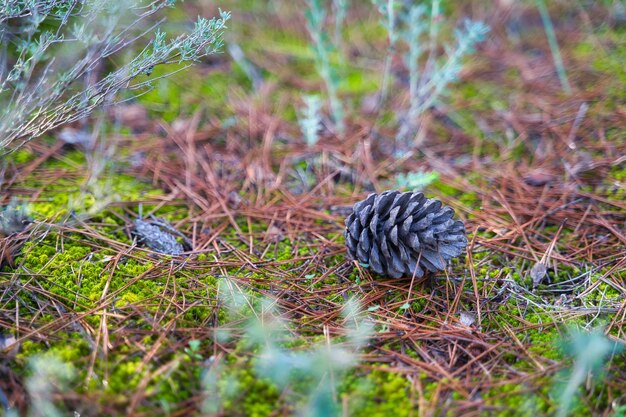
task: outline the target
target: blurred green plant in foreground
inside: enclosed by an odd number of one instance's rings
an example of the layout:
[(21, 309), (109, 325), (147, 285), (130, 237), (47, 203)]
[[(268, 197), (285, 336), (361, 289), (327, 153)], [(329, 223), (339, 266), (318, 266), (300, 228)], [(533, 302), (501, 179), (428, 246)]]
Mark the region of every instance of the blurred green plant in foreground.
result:
[[(220, 16), (209, 19), (199, 17), (194, 27), (190, 32), (168, 40), (166, 34), (158, 29), (159, 21), (155, 21), (155, 16), (160, 10), (175, 4), (172, 0), (143, 1), (133, 0), (108, 2), (92, 0), (78, 2), (70, 0), (30, 1), (2, 0), (0, 6), (0, 153), (6, 153), (16, 149), (28, 141), (62, 125), (84, 118), (100, 107), (115, 103), (116, 94), (123, 90), (138, 96), (151, 87), (152, 79), (132, 82), (141, 76), (149, 76), (155, 66), (166, 64), (189, 65), (203, 57), (218, 52), (223, 44), (222, 36), (231, 12), (220, 11)], [(130, 49), (150, 37), (138, 54)], [(108, 68), (109, 62), (124, 61), (113, 69)]]
[(555, 392), (558, 399), (559, 408), (556, 414), (557, 417), (564, 417), (568, 416), (576, 401), (580, 387), (587, 381), (593, 381), (598, 382), (604, 376), (603, 367), (609, 355), (614, 355), (622, 350), (623, 346), (619, 345), (605, 336), (602, 329), (594, 329), (588, 332), (572, 329), (569, 333), (569, 337), (563, 345), (564, 352), (574, 360), (571, 368), (561, 373), (555, 384)]
[[(340, 344), (333, 340), (326, 330), (324, 342), (310, 345), (305, 349), (289, 348), (297, 339), (272, 300), (255, 298), (246, 293), (234, 282), (224, 278), (219, 281), (219, 298), (227, 309), (229, 320), (244, 323), (244, 332), (240, 340), (244, 341), (245, 349), (255, 353), (257, 359), (255, 369), (256, 376), (270, 382), (282, 390), (297, 387), (304, 399), (300, 411), (302, 415), (313, 417), (323, 417), (339, 415), (340, 409), (337, 399), (337, 388), (346, 372), (358, 363), (357, 352), (364, 346), (373, 330), (373, 323), (363, 314), (357, 301), (350, 299), (341, 311), (345, 324), (344, 330), (345, 336)], [(237, 381), (228, 381), (228, 375), (224, 374), (222, 366), (213, 363), (203, 376), (203, 384), (207, 396), (204, 405), (204, 412), (210, 415), (219, 412), (222, 402), (228, 394), (224, 387), (232, 386)], [(223, 341), (231, 337), (228, 330), (218, 331), (219, 339)]]

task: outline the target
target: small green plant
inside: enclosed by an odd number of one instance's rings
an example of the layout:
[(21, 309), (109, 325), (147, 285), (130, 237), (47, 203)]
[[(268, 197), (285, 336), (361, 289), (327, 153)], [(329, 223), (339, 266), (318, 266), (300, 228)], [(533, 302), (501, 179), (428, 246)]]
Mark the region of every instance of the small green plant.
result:
[(395, 54), (395, 49), (399, 36), (396, 30), (396, 5), (395, 0), (372, 0), (381, 15), (381, 25), (386, 29), (388, 36), (388, 49), (384, 65), (382, 83), (379, 102), (379, 106), (386, 101), (388, 94), (391, 75), (391, 69), (392, 59)]
[(318, 95), (305, 95), (303, 99), (305, 106), (298, 116), (298, 120), (302, 134), (308, 146), (312, 146), (316, 144), (318, 140), (319, 132), (321, 125), (321, 116), (320, 112), (321, 108), (321, 101)]
[[(337, 416), (340, 409), (336, 395), (339, 384), (346, 372), (357, 363), (356, 351), (364, 346), (372, 333), (373, 325), (363, 314), (358, 302), (352, 299), (347, 302), (342, 312), (346, 342), (341, 345), (334, 343), (327, 334), (326, 342), (309, 346), (303, 350), (289, 347), (298, 338), (281, 317), (275, 302), (267, 299), (260, 299), (245, 293), (236, 283), (225, 278), (219, 281), (219, 299), (227, 307), (229, 319), (245, 323), (241, 339), (246, 348), (255, 353), (255, 361), (254, 372), (258, 378), (269, 382), (284, 391), (297, 390), (304, 398), (298, 414), (315, 417)], [(202, 381), (207, 396), (213, 401), (205, 403), (204, 412), (215, 413), (219, 410), (219, 402), (228, 398), (228, 392), (220, 391), (220, 387), (231, 385), (237, 382), (225, 380), (220, 364), (211, 363), (209, 368), (204, 372)]]
[(203, 357), (200, 352), (201, 341), (199, 340), (192, 340), (188, 343), (188, 347), (185, 348), (184, 351), (191, 359), (201, 360), (204, 358)]
[[(60, 417), (67, 414), (58, 409), (54, 402), (54, 394), (56, 390), (64, 390), (75, 375), (74, 368), (70, 365), (65, 363), (60, 359), (52, 355), (42, 355), (33, 357), (29, 361), (29, 366), (31, 374), (26, 381), (26, 389), (29, 395), (31, 411), (29, 415), (35, 416), (56, 417)], [(17, 416), (17, 412), (13, 415)]]
[(439, 179), (439, 173), (435, 171), (423, 171), (419, 171), (409, 172), (410, 173), (396, 175), (396, 188), (401, 189), (416, 191), (421, 191), (431, 184)]
[[(409, 73), (409, 107), (401, 113), (396, 139), (405, 144), (415, 133), (419, 125), (419, 116), (435, 104), (444, 93), (448, 85), (457, 80), (463, 65), (463, 59), (474, 52), (475, 45), (484, 40), (489, 30), (488, 26), (481, 22), (465, 20), (462, 27), (454, 30), (454, 44), (444, 44), (445, 57), (439, 56), (440, 42), (439, 36), (441, 23), (440, 0), (432, 0), (430, 11), (422, 4), (415, 4), (401, 7), (395, 0), (374, 0), (381, 14), (381, 25), (387, 30), (389, 39), (389, 54), (386, 61), (390, 63), (391, 55), (396, 53), (396, 44), (401, 41), (406, 47), (403, 57)], [(383, 78), (382, 97), (386, 97), (388, 72), (390, 72), (386, 64)], [(424, 62), (423, 56), (427, 57)]]
[[(71, 0), (27, 1), (1, 0), (0, 5), (0, 100), (0, 154), (13, 151), (28, 141), (62, 125), (84, 118), (102, 106), (113, 104), (118, 93), (125, 91), (132, 95), (138, 95), (150, 88), (153, 79), (140, 81), (140, 76), (149, 77), (156, 65), (177, 64), (176, 72), (207, 55), (216, 53), (222, 46), (222, 35), (231, 13), (220, 11), (220, 16), (210, 19), (199, 17), (193, 29), (188, 33), (168, 40), (165, 32), (159, 30), (154, 20), (156, 13), (175, 4), (173, 0), (159, 0), (151, 2), (136, 0), (108, 2), (89, 0), (79, 2)], [(131, 53), (130, 49), (152, 34), (150, 39), (131, 60), (124, 59)], [(108, 64), (116, 62), (127, 61), (109, 70)]]
[(311, 38), (317, 71), (318, 71), (326, 86), (332, 118), (336, 129), (339, 134), (343, 134), (345, 129), (344, 120), (344, 109), (342, 104), (338, 95), (339, 81), (336, 69), (331, 62), (331, 54), (336, 50), (330, 40), (324, 24), (327, 12), (321, 0), (307, 0), (308, 8), (305, 12), (307, 24), (307, 28)]
[(16, 199), (12, 199), (9, 204), (5, 207), (0, 206), (0, 237), (8, 236), (23, 231), (31, 221), (31, 220), (27, 213), (27, 209), (25, 205), (19, 203)]
[(607, 338), (601, 329), (595, 329), (588, 333), (575, 330), (570, 331), (570, 337), (564, 346), (564, 350), (573, 360), (573, 364), (570, 370), (566, 372), (564, 382), (556, 384), (559, 408), (556, 414), (557, 417), (564, 417), (568, 416), (578, 394), (580, 387), (587, 381), (591, 381), (592, 375), (597, 381), (598, 375), (602, 373), (602, 368), (607, 358), (610, 354), (614, 354), (621, 350), (621, 346)]

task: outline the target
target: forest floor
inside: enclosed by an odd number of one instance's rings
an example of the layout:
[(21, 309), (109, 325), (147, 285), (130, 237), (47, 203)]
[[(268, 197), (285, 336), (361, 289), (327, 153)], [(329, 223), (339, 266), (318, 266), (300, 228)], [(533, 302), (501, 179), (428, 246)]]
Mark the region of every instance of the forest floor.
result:
[[(568, 95), (560, 83), (539, 11), (531, 4), (465, 2), (445, 12), (452, 23), (464, 15), (485, 21), (492, 29), (441, 102), (423, 114), (419, 131), (408, 147), (395, 144), (394, 114), (407, 100), (406, 72), (401, 60), (393, 59), (390, 101), (384, 112), (374, 108), (388, 42), (372, 5), (355, 5), (347, 15), (341, 45), (332, 57), (340, 70), (339, 94), (348, 110), (345, 134), (340, 138), (326, 118), (317, 143), (305, 145), (296, 119), (304, 91), (325, 91), (315, 69), (302, 10), (292, 3), (279, 8), (234, 0), (228, 38), (242, 49), (256, 76), (252, 78), (225, 53), (154, 84), (156, 88), (136, 101), (116, 107), (94, 123), (100, 133), (96, 150), (65, 144), (54, 135), (32, 141), (0, 164), (0, 203), (24, 202), (33, 223), (23, 232), (3, 238), (0, 277), (0, 396), (21, 411), (60, 409), (78, 415), (264, 416), (311, 415), (379, 416), (492, 415), (624, 415), (626, 411), (626, 331), (626, 22), (598, 2), (586, 10), (576, 2), (557, 2), (549, 8), (571, 91)], [(436, 172), (423, 186), (425, 194), (448, 203), (465, 223), (469, 241), (467, 252), (444, 271), (419, 280), (385, 278), (348, 258), (344, 244), (344, 220), (353, 204), (373, 192), (413, 188), (412, 179)], [(152, 251), (134, 236), (137, 218), (171, 224), (186, 252), (169, 256)], [(215, 13), (215, 8), (183, 4), (189, 15)], [(38, 377), (54, 382), (47, 388), (33, 383)], [(75, 124), (65, 134), (84, 128)]]

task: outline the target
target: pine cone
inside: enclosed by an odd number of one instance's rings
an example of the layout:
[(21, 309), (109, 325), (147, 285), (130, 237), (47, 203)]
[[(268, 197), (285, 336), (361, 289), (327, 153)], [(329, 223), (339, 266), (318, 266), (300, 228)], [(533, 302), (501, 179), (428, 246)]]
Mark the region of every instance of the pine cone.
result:
[(468, 245), (463, 222), (453, 220), (454, 210), (435, 199), (428, 199), (420, 192), (409, 192), (387, 191), (380, 194), (372, 194), (365, 200), (355, 204), (352, 212), (346, 220), (345, 238), (349, 253), (352, 258), (367, 264), (377, 273), (395, 278), (410, 276), (423, 277), (425, 270), (433, 272), (443, 270), (450, 259), (461, 254)]

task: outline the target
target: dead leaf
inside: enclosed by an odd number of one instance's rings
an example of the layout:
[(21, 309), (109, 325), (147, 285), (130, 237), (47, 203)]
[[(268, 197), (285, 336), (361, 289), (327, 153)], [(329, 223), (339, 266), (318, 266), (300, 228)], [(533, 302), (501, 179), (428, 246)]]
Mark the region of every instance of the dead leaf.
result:
[(476, 320), (476, 315), (472, 313), (468, 312), (463, 312), (463, 310), (460, 314), (460, 323), (466, 326), (470, 327)]
[(135, 132), (141, 132), (147, 130), (151, 122), (149, 118), (148, 113), (144, 106), (137, 104), (128, 104), (116, 107), (113, 111), (115, 118), (124, 125), (131, 128)]
[(282, 230), (278, 227), (272, 224), (268, 229), (265, 235), (265, 240), (268, 241), (276, 243), (285, 239), (285, 236)]
[(14, 357), (16, 354), (19, 346), (16, 342), (15, 336), (11, 334), (0, 333), (0, 352), (3, 356), (8, 357)]
[(545, 264), (541, 262), (538, 262), (538, 263), (534, 265), (530, 272), (531, 277), (533, 284), (533, 288), (538, 286), (545, 278), (547, 274), (547, 268)]
[(540, 169), (536, 169), (538, 170), (533, 170), (527, 173), (523, 178), (525, 183), (532, 186), (540, 187), (553, 182), (556, 180), (556, 176), (550, 173)]

